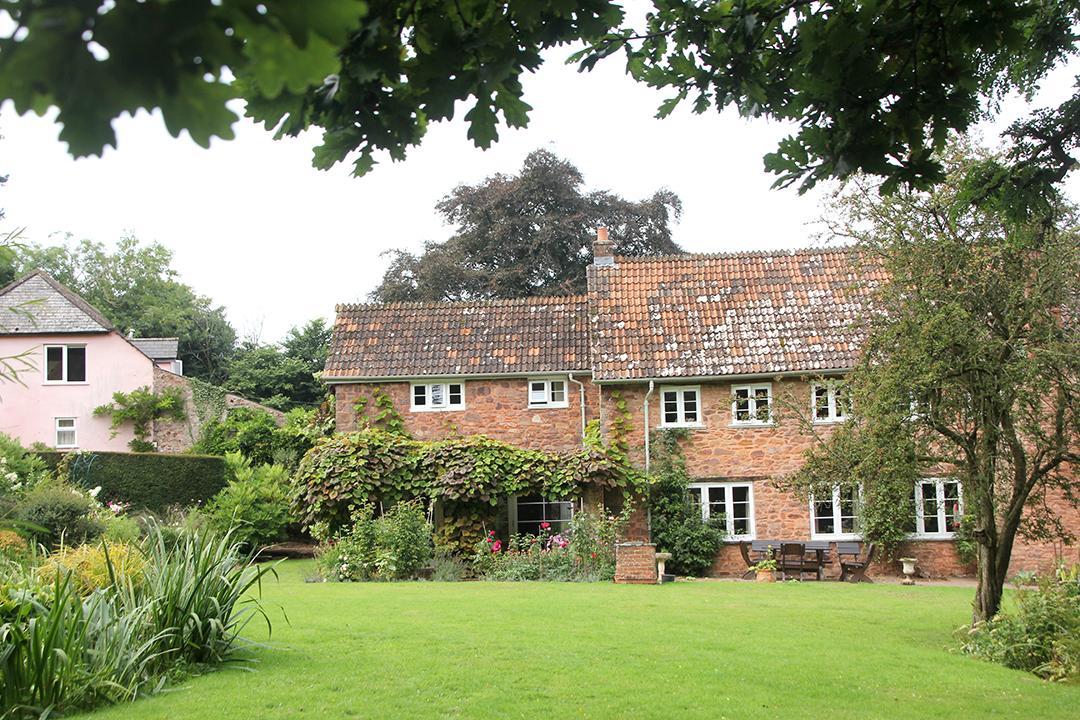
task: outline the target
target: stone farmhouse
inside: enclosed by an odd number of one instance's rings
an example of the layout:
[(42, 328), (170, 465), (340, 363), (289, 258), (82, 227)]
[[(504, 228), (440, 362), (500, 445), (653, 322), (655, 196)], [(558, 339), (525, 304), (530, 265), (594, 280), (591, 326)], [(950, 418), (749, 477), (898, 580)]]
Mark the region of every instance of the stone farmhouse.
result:
[[(815, 435), (826, 434), (851, 413), (841, 383), (856, 361), (862, 339), (858, 321), (868, 309), (868, 289), (883, 279), (880, 270), (860, 264), (854, 252), (846, 248), (638, 258), (614, 257), (605, 229), (599, 230), (585, 295), (468, 302), (339, 305), (324, 379), (335, 391), (338, 431), (356, 429), (356, 401), (379, 391), (390, 396), (414, 437), (433, 440), (451, 433), (482, 434), (522, 446), (557, 450), (579, 448), (585, 423), (596, 418), (609, 436), (616, 416), (628, 417), (632, 461), (646, 468), (651, 430), (684, 428), (683, 450), (702, 514), (723, 514), (730, 543), (716, 557), (713, 570), (717, 576), (745, 571), (737, 542), (752, 539), (859, 540), (858, 498), (841, 491), (806, 502), (775, 488), (773, 480), (798, 468)], [(947, 478), (927, 478), (914, 487), (911, 511), (914, 529), (907, 552), (917, 557), (922, 574), (953, 577), (974, 571), (958, 559), (953, 540), (964, 501), (957, 482)], [(533, 531), (543, 520), (557, 526), (574, 512), (575, 498), (516, 497), (506, 502), (510, 531)], [(1051, 561), (1063, 548), (1019, 541), (1014, 551), (1014, 570), (1029, 569)], [(644, 513), (630, 526), (641, 572), (654, 572)], [(1062, 501), (1060, 511), (1069, 526), (1080, 532), (1080, 511)], [(805, 408), (803, 422), (779, 412), (781, 403)], [(620, 564), (633, 565), (629, 548), (620, 548)]]

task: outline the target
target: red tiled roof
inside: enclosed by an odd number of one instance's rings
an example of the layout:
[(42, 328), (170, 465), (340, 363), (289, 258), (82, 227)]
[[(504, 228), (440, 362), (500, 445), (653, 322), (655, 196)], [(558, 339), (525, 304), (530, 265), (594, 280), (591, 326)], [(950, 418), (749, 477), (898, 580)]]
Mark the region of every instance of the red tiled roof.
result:
[(868, 288), (885, 278), (881, 269), (859, 263), (860, 257), (851, 249), (814, 249), (810, 250), (674, 256), (659, 258), (617, 258), (613, 266), (591, 266), (589, 293), (594, 379), (605, 380), (733, 375), (851, 368), (863, 336), (856, 324), (867, 308)]
[(588, 307), (585, 295), (489, 301), (339, 305), (324, 375), (324, 379), (442, 376), (468, 374), (507, 374), (589, 370)]

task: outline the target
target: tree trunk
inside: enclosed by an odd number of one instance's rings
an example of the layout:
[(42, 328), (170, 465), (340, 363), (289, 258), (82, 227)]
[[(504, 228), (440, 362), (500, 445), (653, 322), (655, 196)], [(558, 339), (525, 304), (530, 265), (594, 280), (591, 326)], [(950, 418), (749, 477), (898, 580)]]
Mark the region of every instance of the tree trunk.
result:
[(973, 623), (989, 620), (995, 616), (1000, 608), (1004, 588), (1005, 574), (999, 566), (997, 548), (981, 542), (978, 545), (977, 584), (976, 596), (973, 606)]

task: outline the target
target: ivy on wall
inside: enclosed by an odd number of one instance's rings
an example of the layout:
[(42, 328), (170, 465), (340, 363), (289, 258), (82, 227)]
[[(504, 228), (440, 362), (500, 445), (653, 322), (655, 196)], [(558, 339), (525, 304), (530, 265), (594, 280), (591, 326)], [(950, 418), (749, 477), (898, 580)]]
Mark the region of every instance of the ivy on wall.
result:
[(182, 420), (186, 418), (183, 395), (179, 387), (169, 388), (160, 393), (152, 391), (147, 385), (127, 393), (115, 392), (110, 403), (96, 407), (92, 413), (96, 416), (109, 416), (111, 420), (111, 436), (116, 437), (120, 428), (129, 423), (133, 426), (134, 438), (128, 443), (131, 450), (137, 452), (152, 452), (156, 448), (149, 439), (153, 422), (159, 419)]
[(500, 497), (537, 492), (549, 498), (575, 497), (586, 484), (602, 488), (619, 488), (629, 495), (643, 483), (643, 477), (628, 463), (622, 450), (602, 442), (597, 422), (588, 425), (583, 449), (573, 452), (551, 452), (522, 448), (479, 435), (424, 442), (376, 427), (322, 439), (305, 455), (294, 477), (295, 505), (305, 527), (325, 522), (331, 531), (346, 524), (353, 510), (366, 502), (393, 502), (417, 497), (494, 506)]
[(221, 419), (225, 413), (226, 407), (226, 393), (224, 389), (193, 377), (187, 378), (191, 391), (192, 401), (198, 422), (200, 427), (205, 426), (208, 422)]
[(377, 428), (390, 433), (405, 436), (409, 435), (403, 418), (396, 408), (391, 397), (381, 387), (375, 386), (371, 392), (370, 397), (359, 397), (353, 405), (357, 418), (358, 428)]

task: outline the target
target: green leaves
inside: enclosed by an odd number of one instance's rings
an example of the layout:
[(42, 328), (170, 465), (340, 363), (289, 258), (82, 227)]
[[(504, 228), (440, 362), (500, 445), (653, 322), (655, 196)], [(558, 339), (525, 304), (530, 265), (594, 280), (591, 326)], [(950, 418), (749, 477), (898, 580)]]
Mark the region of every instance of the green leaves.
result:
[(318, 441), (304, 458), (294, 477), (295, 505), (306, 527), (325, 522), (331, 531), (346, 526), (354, 508), (375, 501), (389, 502), (420, 497), (478, 504), (496, 505), (500, 497), (536, 491), (547, 497), (577, 497), (584, 485), (629, 489), (641, 480), (622, 455), (596, 442), (575, 453), (552, 453), (517, 447), (482, 436), (467, 436), (432, 442), (417, 441), (397, 433), (371, 428), (359, 432), (339, 434)]

